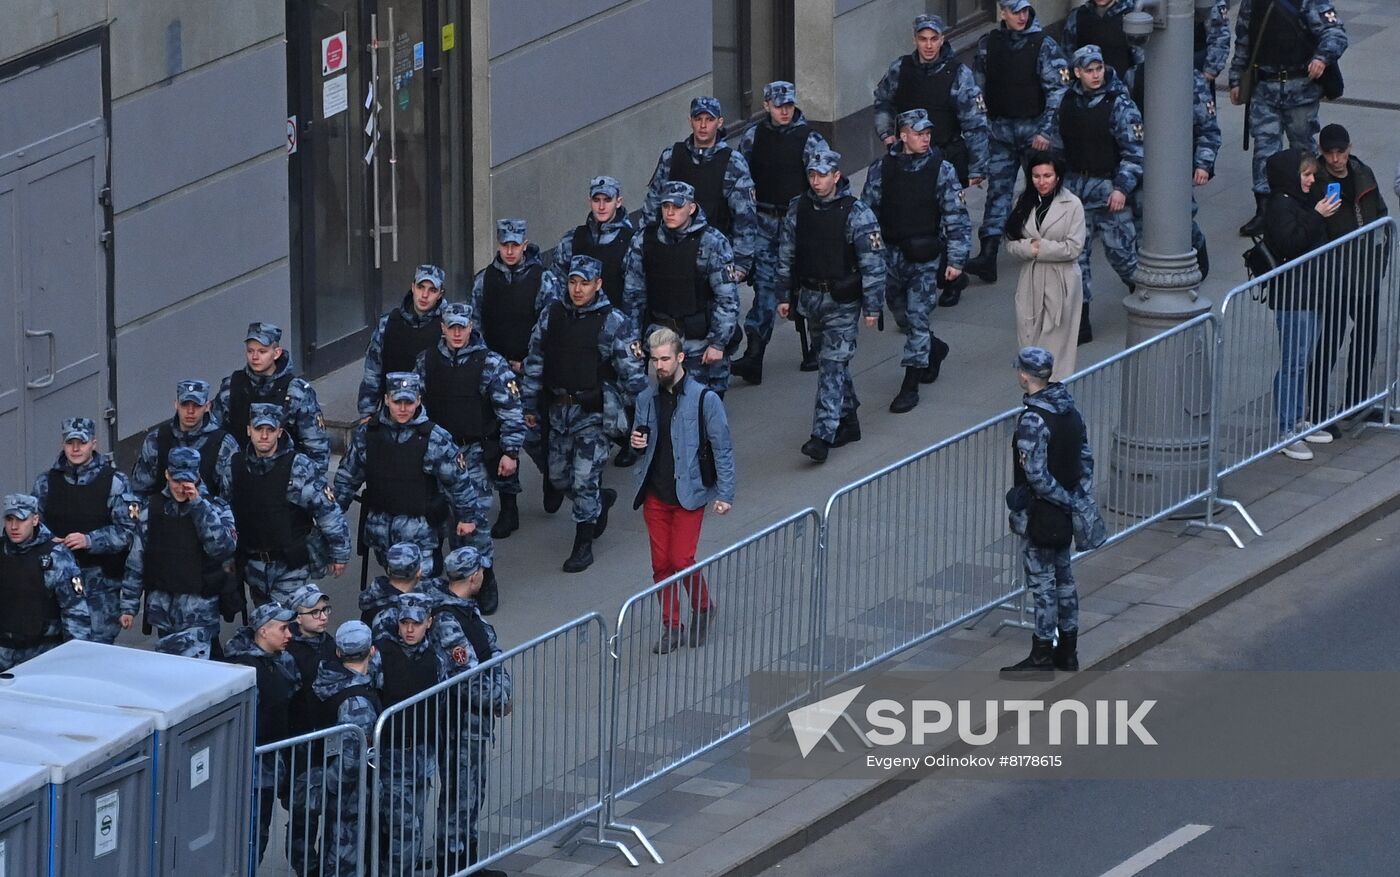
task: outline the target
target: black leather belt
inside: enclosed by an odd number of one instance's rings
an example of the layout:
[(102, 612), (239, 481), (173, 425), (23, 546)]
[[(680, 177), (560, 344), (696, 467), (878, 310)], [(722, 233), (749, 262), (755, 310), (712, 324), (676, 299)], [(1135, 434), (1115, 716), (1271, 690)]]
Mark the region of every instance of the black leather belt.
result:
[(1308, 78), (1308, 67), (1284, 68), (1262, 67), (1256, 66), (1257, 80), (1262, 81), (1272, 81), (1285, 82), (1291, 79)]
[(849, 282), (850, 278), (845, 278), (837, 280), (822, 280), (818, 279), (804, 278), (799, 281), (802, 288), (827, 294), (831, 294), (835, 291), (842, 285)]

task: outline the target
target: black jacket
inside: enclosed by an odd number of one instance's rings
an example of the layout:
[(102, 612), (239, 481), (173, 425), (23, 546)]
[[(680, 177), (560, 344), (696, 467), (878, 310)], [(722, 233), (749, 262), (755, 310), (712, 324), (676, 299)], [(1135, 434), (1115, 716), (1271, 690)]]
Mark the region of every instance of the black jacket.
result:
[[(1329, 237), (1326, 219), (1314, 209), (1322, 194), (1316, 180), (1308, 193), (1302, 191), (1299, 168), (1305, 153), (1298, 149), (1289, 149), (1272, 155), (1265, 163), (1270, 192), (1265, 212), (1264, 241), (1281, 264), (1301, 257), (1327, 243)], [(1269, 303), (1272, 308), (1286, 310), (1314, 310), (1323, 298), (1322, 282), (1326, 279), (1325, 260), (1315, 260), (1290, 271), (1270, 282)]]

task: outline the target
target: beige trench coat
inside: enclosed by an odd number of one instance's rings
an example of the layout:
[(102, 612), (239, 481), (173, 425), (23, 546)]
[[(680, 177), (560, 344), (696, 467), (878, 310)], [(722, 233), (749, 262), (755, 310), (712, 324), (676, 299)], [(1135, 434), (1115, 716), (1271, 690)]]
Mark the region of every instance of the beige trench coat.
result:
[[(1007, 240), (1005, 246), (1008, 252), (1025, 262), (1019, 275), (1015, 298), (1015, 311), (1019, 346), (1039, 346), (1053, 354), (1055, 366), (1051, 380), (1062, 381), (1074, 373), (1076, 366), (1076, 350), (1083, 298), (1082, 277), (1078, 262), (1086, 237), (1084, 210), (1079, 198), (1063, 187), (1051, 204), (1043, 224), (1037, 223), (1034, 211), (1027, 220), (1024, 237), (1019, 240)], [(1040, 241), (1038, 256), (1032, 256), (1033, 241)]]

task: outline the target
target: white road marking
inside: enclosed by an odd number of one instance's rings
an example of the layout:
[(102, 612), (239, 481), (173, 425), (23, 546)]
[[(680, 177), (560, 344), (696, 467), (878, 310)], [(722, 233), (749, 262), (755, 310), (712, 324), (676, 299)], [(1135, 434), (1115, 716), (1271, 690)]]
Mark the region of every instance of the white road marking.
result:
[(1189, 824), (1182, 827), (1144, 849), (1105, 873), (1100, 877), (1132, 877), (1183, 846), (1211, 830), (1212, 826), (1196, 824)]

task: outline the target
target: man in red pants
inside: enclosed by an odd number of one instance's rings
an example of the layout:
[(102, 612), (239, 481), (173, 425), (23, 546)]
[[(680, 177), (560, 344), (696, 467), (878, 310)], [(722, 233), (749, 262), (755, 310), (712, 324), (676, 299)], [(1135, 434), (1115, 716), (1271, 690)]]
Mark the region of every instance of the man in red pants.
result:
[[(732, 444), (724, 407), (719, 395), (686, 375), (681, 338), (669, 328), (658, 329), (646, 339), (657, 384), (647, 387), (637, 398), (631, 447), (643, 453), (642, 465), (636, 468), (639, 482), (633, 508), (642, 507), (650, 540), (653, 580), (658, 583), (693, 564), (706, 505), (712, 503), (716, 515), (729, 512), (735, 495), (735, 474)], [(684, 580), (692, 608), (688, 639), (684, 634), (677, 584), (673, 583), (659, 593), (664, 630), (652, 651), (666, 655), (687, 641), (692, 648), (704, 645), (716, 605), (699, 573)]]

